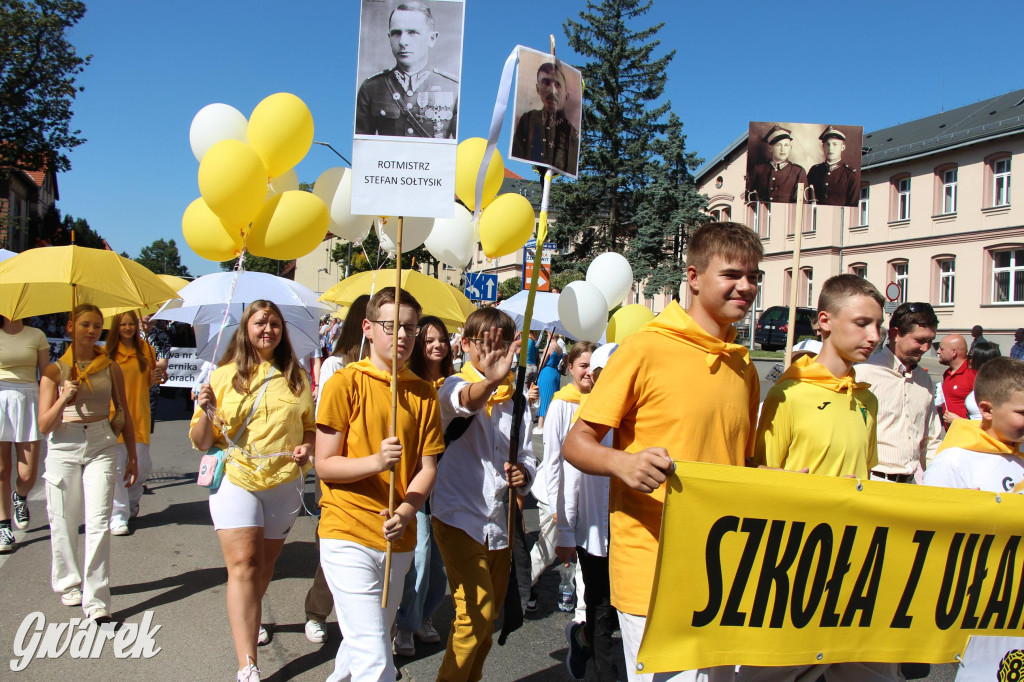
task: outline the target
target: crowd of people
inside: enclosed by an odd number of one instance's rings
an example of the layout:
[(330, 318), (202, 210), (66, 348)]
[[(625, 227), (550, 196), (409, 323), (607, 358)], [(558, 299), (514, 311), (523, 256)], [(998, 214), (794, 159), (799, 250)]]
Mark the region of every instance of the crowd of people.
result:
[[(414, 656), (416, 643), (441, 641), (434, 619), (447, 591), (455, 610), (438, 680), (480, 680), (509, 584), (513, 538), (508, 507), (531, 494), (537, 502), (541, 529), (528, 555), (529, 579), (520, 583), (525, 611), (537, 608), (533, 584), (554, 563), (575, 568), (576, 608), (566, 628), (568, 673), (582, 680), (591, 661), (598, 680), (811, 680), (826, 672), (834, 680), (902, 680), (898, 664), (867, 661), (798, 667), (728, 666), (652, 676), (635, 670), (654, 579), (666, 482), (678, 460), (1007, 492), (1023, 481), (1024, 328), (1007, 358), (977, 330), (972, 345), (958, 333), (941, 338), (937, 356), (946, 369), (938, 388), (919, 364), (938, 334), (939, 320), (928, 303), (903, 303), (892, 313), (883, 336), (883, 298), (872, 284), (851, 274), (832, 277), (822, 286), (816, 319), (821, 340), (798, 355), (760, 403), (760, 381), (745, 347), (735, 343), (735, 322), (745, 319), (757, 293), (762, 244), (746, 226), (721, 221), (700, 227), (689, 239), (686, 282), (691, 299), (686, 310), (677, 301), (621, 344), (601, 345), (528, 335), (526, 373), (539, 424), (527, 403), (520, 432), (513, 434), (515, 369), (522, 340), (511, 317), (493, 306), (473, 311), (457, 336), (406, 292), (387, 289), (353, 302), (344, 320), (323, 321), (324, 357), (315, 370), (294, 355), (282, 313), (270, 300), (251, 302), (209, 379), (198, 385), (189, 435), (194, 447), (219, 461), (208, 504), (228, 574), (226, 601), (240, 680), (260, 680), (259, 647), (271, 637), (260, 615), (278, 555), (302, 507), (305, 476), (315, 470), (319, 559), (305, 600), (306, 638), (327, 643), (326, 619), (335, 611), (342, 634), (330, 680), (394, 680), (394, 655)], [(42, 437), (47, 440), (44, 480), (51, 533), (53, 591), (95, 621), (110, 619), (110, 535), (128, 534), (151, 463), (148, 445), (153, 422), (149, 391), (165, 377), (168, 334), (130, 312), (115, 317), (104, 347), (99, 345), (104, 320), (96, 307), (81, 304), (66, 327), (70, 346), (53, 364), (44, 332), (10, 319), (0, 325), (0, 551), (14, 546), (11, 528), (28, 525), (27, 496), (36, 478)], [(611, 637), (620, 630), (627, 670), (617, 669)], [(86, 554), (80, 559), (75, 538), (84, 520)], [(534, 456), (533, 435), (542, 436), (543, 456)], [(392, 418), (392, 382), (397, 385), (397, 410)], [(401, 369), (392, 378), (393, 352)]]

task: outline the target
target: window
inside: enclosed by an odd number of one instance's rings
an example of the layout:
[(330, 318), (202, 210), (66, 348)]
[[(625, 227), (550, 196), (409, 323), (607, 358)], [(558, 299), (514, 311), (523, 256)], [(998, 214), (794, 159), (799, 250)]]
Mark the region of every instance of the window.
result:
[(1024, 248), (992, 252), (993, 260), (992, 303), (1024, 303)]
[(754, 305), (754, 311), (763, 310), (763, 280), (764, 282), (763, 271), (758, 279), (757, 288), (757, 294)]
[(852, 274), (863, 279), (867, 279), (867, 265), (863, 263), (856, 263), (851, 265), (849, 270), (850, 274)]
[(905, 221), (910, 219), (910, 186), (911, 182), (909, 177), (902, 177), (893, 180), (893, 186), (895, 194), (895, 200), (891, 217), (891, 221)]
[(731, 208), (726, 205), (720, 205), (711, 209), (710, 213), (714, 221), (720, 222), (731, 221)]
[(869, 186), (866, 184), (860, 188), (858, 203), (858, 221), (857, 226), (864, 226), (868, 225), (869, 193)]
[(945, 215), (956, 213), (957, 205), (958, 169), (954, 167), (946, 169), (941, 171), (941, 199), (940, 214)]
[(792, 282), (793, 278), (792, 273), (792, 268), (786, 268), (784, 272), (783, 300), (788, 307), (790, 301)]
[(804, 282), (804, 290), (806, 293), (806, 297), (803, 305), (807, 307), (815, 307), (813, 285), (813, 268), (803, 268), (801, 271), (801, 275)]
[(1011, 160), (1008, 156), (1003, 158), (997, 159), (992, 162), (992, 206), (1004, 206), (1010, 204), (1010, 176)]
[(907, 261), (897, 261), (890, 264), (891, 267), (892, 279), (900, 288), (900, 294), (897, 303), (904, 303), (908, 301), (909, 269), (909, 265)]
[(750, 225), (761, 239), (770, 239), (771, 212), (769, 203), (753, 202), (749, 204), (750, 214)]
[(955, 258), (941, 258), (937, 260), (939, 281), (938, 284), (938, 305), (952, 305), (955, 301)]

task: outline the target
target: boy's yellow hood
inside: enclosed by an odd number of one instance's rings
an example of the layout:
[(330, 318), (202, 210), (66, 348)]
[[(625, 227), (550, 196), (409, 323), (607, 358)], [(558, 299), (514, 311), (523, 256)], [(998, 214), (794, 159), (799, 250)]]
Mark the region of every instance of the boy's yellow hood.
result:
[(1021, 454), (1019, 444), (1008, 444), (1001, 441), (982, 428), (982, 422), (968, 419), (956, 419), (951, 424), (945, 437), (939, 445), (938, 453), (948, 448), (957, 447), (978, 452), (1003, 455)]
[[(351, 368), (373, 378), (386, 383), (390, 383), (391, 379), (391, 373), (386, 371), (381, 370), (374, 366), (370, 358), (368, 357), (347, 366)], [(403, 365), (399, 370), (398, 377), (398, 381), (407, 381), (422, 380), (420, 377)]]
[(824, 365), (817, 363), (814, 356), (804, 355), (794, 360), (790, 366), (779, 379), (778, 383), (790, 380), (794, 380), (819, 386), (838, 393), (851, 393), (857, 389), (867, 389), (871, 385), (867, 383), (856, 382), (852, 371), (846, 376), (839, 378), (835, 377)]
[(726, 341), (714, 337), (697, 324), (693, 318), (674, 300), (653, 320), (642, 327), (639, 331), (658, 333), (707, 353), (707, 364), (714, 372), (723, 356), (733, 355), (742, 359), (745, 363), (749, 363), (748, 347), (731, 342), (736, 338), (736, 328), (730, 327)]

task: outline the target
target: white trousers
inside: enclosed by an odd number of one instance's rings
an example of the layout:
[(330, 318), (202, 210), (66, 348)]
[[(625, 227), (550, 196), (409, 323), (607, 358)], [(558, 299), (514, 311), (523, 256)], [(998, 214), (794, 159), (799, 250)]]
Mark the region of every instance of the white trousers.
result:
[(641, 674), (636, 669), (637, 656), (646, 621), (646, 617), (627, 614), (618, 611), (618, 616), (623, 645), (628, 681), (634, 682), (733, 682), (735, 675), (735, 666), (721, 666), (705, 668), (694, 670), (665, 673)]
[(117, 448), (117, 475), (115, 479), (115, 486), (111, 519), (110, 524), (111, 528), (127, 525), (130, 518), (137, 515), (143, 491), (144, 484), (152, 470), (149, 444), (136, 443), (138, 474), (135, 482), (130, 488), (125, 485), (124, 476), (128, 458), (128, 453), (125, 445), (118, 443)]
[[(535, 585), (539, 578), (555, 559), (555, 550), (557, 539), (557, 525), (550, 508), (547, 504), (538, 500), (539, 523), (540, 527), (538, 538), (530, 552), (531, 564), (531, 585)], [(582, 571), (578, 562), (575, 565), (574, 581), (576, 590), (576, 606), (573, 618), (575, 622), (586, 623), (586, 606), (584, 597), (585, 589)]]
[(323, 571), (334, 600), (339, 626), (343, 636), (336, 656), (334, 669), (327, 682), (393, 682), (396, 676), (392, 655), (390, 630), (402, 597), (405, 578), (414, 557), (414, 552), (393, 552), (389, 585), (389, 600), (386, 608), (381, 608), (386, 553), (346, 540), (320, 538), (320, 558)]
[[(49, 435), (44, 474), (48, 514), (51, 531), (52, 566), (51, 582), (54, 592), (63, 593), (74, 586), (83, 590), (82, 608), (87, 615), (97, 608), (110, 609), (109, 569), (110, 541), (109, 527), (116, 470), (116, 438), (110, 430), (109, 420), (87, 424), (61, 424)], [(85, 525), (84, 576), (78, 560), (78, 528), (84, 521)]]

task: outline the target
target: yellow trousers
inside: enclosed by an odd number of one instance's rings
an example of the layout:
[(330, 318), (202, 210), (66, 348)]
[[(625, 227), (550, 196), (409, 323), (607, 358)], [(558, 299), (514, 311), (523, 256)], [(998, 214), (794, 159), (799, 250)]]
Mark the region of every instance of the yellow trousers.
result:
[(509, 549), (490, 550), (483, 544), (477, 542), (461, 529), (446, 524), (434, 518), (432, 522), (435, 538), (443, 558), (455, 609), (455, 616), (448, 640), (445, 655), (436, 678), (442, 682), (474, 682), (481, 679), (484, 662), (492, 644), (494, 624), (503, 603), (508, 584), (511, 556)]

